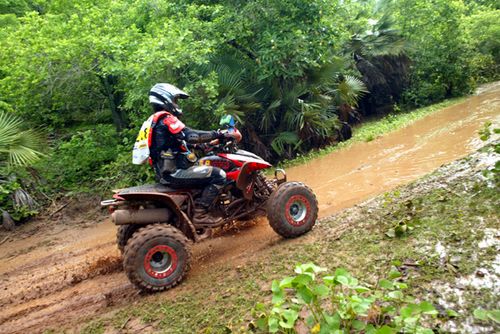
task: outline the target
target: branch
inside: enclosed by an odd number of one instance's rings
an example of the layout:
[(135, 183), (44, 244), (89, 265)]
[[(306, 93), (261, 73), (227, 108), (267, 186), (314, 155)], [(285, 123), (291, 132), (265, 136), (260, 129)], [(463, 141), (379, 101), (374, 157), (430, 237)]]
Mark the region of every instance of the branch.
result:
[(234, 40), (227, 41), (226, 43), (238, 50), (247, 55), (251, 60), (255, 61), (257, 58), (257, 56), (251, 51), (247, 49), (239, 44), (233, 39)]

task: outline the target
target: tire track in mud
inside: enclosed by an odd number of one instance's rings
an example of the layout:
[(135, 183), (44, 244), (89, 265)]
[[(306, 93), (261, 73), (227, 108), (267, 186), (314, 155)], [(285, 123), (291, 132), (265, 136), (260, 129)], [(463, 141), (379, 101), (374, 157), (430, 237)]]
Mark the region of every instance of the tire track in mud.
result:
[[(0, 333), (13, 333), (40, 332), (47, 328), (74, 324), (76, 320), (103, 312), (113, 307), (124, 305), (135, 299), (149, 296), (139, 292), (130, 284), (122, 270), (121, 257), (113, 241), (115, 236), (112, 234), (107, 236), (111, 241), (98, 245), (99, 250), (89, 247), (65, 253), (56, 252), (37, 259), (33, 259), (19, 267), (0, 274), (1, 289), (0, 294), (0, 308), (5, 311), (0, 312)], [(190, 280), (210, 269), (216, 268), (217, 264), (225, 264), (228, 260), (235, 264), (245, 259), (245, 254), (252, 254), (270, 247), (281, 240), (263, 220), (251, 222), (230, 230), (218, 237), (193, 245), (193, 266), (182, 288), (188, 288)], [(113, 226), (110, 222), (106, 221), (102, 226)], [(70, 266), (64, 263), (71, 259)], [(174, 289), (163, 293), (173, 293)]]
[[(50, 233), (45, 235), (41, 232), (0, 245), (0, 333), (37, 333), (49, 328), (73, 327), (80, 321), (148, 297), (134, 289), (122, 271), (120, 254), (115, 245), (115, 227), (108, 221), (89, 227), (66, 227), (57, 229), (50, 227)], [(442, 164), (459, 158), (474, 150), (477, 131), (485, 120), (499, 119), (500, 111), (500, 82), (487, 86), (480, 94), (460, 104), (447, 108), (409, 126), (368, 143), (361, 143), (289, 170), (289, 180), (302, 180), (313, 188), (320, 202), (320, 216), (324, 217), (337, 211), (414, 179), (437, 168)], [(193, 246), (193, 264), (185, 282), (175, 289), (158, 294), (164, 296), (190, 289), (190, 281), (206, 272), (216, 270), (219, 265), (230, 263), (235, 267), (253, 259), (259, 254), (264, 254), (274, 245), (281, 242), (281, 238), (273, 232), (264, 219), (235, 228)], [(306, 242), (310, 239), (306, 236), (293, 242)]]

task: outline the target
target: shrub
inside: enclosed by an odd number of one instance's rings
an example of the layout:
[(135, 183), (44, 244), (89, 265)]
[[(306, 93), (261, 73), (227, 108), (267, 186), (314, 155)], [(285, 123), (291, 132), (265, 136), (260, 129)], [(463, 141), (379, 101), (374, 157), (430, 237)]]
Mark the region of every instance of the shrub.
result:
[(82, 187), (92, 186), (96, 179), (102, 176), (102, 167), (116, 159), (118, 155), (117, 149), (120, 139), (120, 137), (111, 125), (98, 125), (92, 130), (87, 130), (74, 134), (69, 141), (63, 142), (55, 149), (50, 158), (45, 160), (37, 166), (44, 178), (49, 181), (51, 188), (74, 190), (81, 190)]
[(280, 333), (296, 333), (297, 324), (302, 323), (309, 329), (310, 333), (368, 333), (376, 334), (407, 333), (434, 333), (431, 329), (426, 328), (421, 324), (428, 318), (435, 317), (438, 313), (431, 303), (426, 301), (416, 302), (410, 297), (404, 295), (403, 290), (407, 288), (406, 284), (396, 280), (402, 275), (397, 270), (391, 271), (388, 279), (381, 279), (376, 286), (372, 288), (367, 285), (362, 284), (347, 271), (341, 268), (337, 269), (333, 275), (324, 275), (318, 280), (315, 275), (326, 270), (311, 263), (299, 265), (295, 268), (296, 276), (286, 277), (280, 281), (272, 281), (272, 304), (270, 308), (258, 303), (253, 312), (256, 319), (256, 330), (261, 332)]

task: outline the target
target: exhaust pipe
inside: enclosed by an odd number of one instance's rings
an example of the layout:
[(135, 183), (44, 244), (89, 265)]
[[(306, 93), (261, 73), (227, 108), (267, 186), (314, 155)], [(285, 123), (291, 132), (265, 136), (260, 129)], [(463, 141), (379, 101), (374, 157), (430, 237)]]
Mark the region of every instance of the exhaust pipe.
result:
[(115, 225), (133, 224), (145, 224), (162, 222), (166, 222), (170, 220), (171, 215), (171, 211), (165, 208), (157, 208), (155, 209), (126, 210), (117, 210), (112, 213), (111, 218)]

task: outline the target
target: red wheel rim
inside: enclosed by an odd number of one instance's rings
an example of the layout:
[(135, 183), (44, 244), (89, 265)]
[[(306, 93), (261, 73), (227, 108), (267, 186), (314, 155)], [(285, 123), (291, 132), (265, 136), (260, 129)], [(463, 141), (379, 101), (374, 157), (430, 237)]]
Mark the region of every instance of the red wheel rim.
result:
[(311, 207), (308, 199), (301, 195), (295, 195), (290, 197), (286, 203), (285, 208), (285, 213), (287, 221), (290, 225), (297, 226), (301, 226), (305, 224), (310, 216), (311, 211)]
[(146, 255), (144, 259), (144, 268), (147, 274), (152, 277), (158, 279), (163, 279), (167, 277), (173, 273), (177, 267), (178, 260), (176, 252), (174, 249), (166, 245), (157, 245), (149, 250)]

